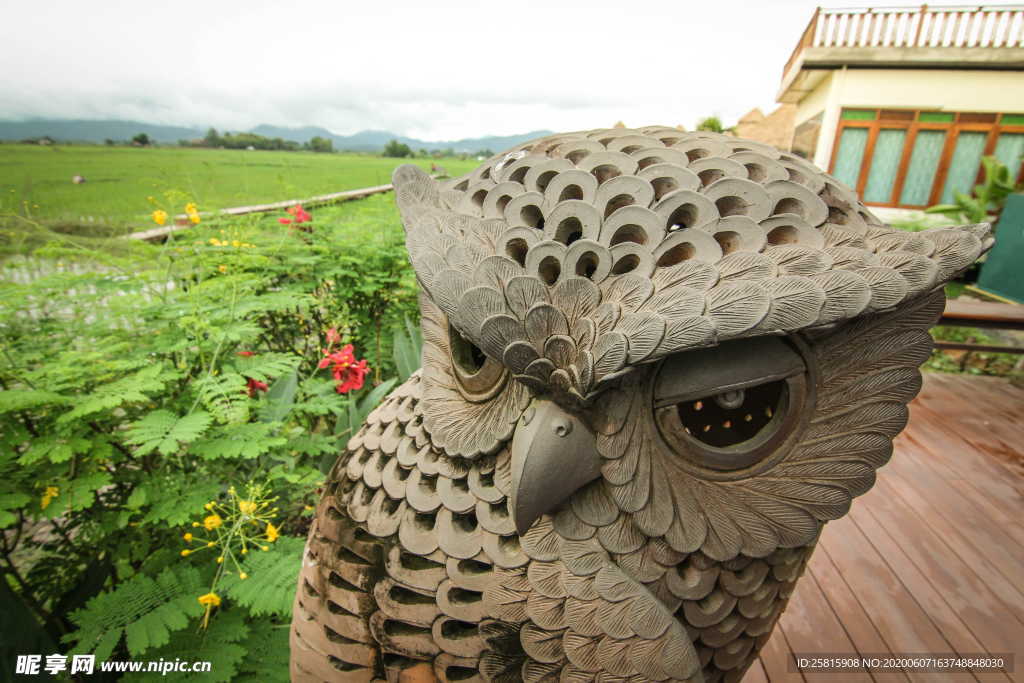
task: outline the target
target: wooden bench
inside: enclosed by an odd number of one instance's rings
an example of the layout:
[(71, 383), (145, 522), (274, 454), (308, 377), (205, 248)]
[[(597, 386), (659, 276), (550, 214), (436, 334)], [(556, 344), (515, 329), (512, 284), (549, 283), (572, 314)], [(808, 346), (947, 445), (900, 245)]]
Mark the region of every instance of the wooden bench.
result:
[[(937, 325), (956, 326), (995, 329), (1024, 330), (1024, 305), (989, 302), (959, 298), (948, 301), (944, 312)], [(973, 351), (996, 352), (1024, 354), (1024, 347), (1016, 346), (1004, 346), (963, 342), (937, 341), (935, 348)]]

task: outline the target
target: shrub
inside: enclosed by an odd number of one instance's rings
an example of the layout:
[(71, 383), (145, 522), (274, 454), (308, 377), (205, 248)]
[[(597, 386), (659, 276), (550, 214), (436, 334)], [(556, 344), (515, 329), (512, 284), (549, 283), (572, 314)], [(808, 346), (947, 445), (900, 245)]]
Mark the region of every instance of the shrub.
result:
[(1024, 191), (1024, 182), (1015, 185), (1008, 168), (992, 155), (981, 158), (984, 171), (984, 182), (974, 186), (971, 196), (954, 190), (955, 204), (939, 204), (926, 209), (925, 213), (941, 214), (958, 221), (967, 221), (971, 223), (987, 222), (990, 211), (999, 216), (1010, 194)]
[[(331, 463), (350, 432), (393, 385), (390, 332), (415, 312), (415, 282), (405, 257), (401, 229), (387, 196), (314, 213), (310, 233), (279, 224), (274, 216), (197, 226), (162, 246), (144, 249), (144, 259), (92, 252), (90, 268), (55, 266), (74, 253), (52, 246), (35, 251), (34, 263), (52, 263), (34, 278), (0, 278), (0, 389), (0, 571), (16, 596), (3, 641), (48, 643), (108, 659), (208, 659), (214, 662), (210, 680), (285, 680), (289, 613), (305, 533), (323, 463)], [(347, 341), (372, 367), (364, 388), (342, 394), (324, 350), (335, 355)], [(415, 335), (405, 332), (396, 345), (403, 376), (415, 362)]]
[(407, 144), (401, 143), (393, 139), (386, 144), (382, 153), (386, 157), (404, 158), (413, 156), (413, 152)]

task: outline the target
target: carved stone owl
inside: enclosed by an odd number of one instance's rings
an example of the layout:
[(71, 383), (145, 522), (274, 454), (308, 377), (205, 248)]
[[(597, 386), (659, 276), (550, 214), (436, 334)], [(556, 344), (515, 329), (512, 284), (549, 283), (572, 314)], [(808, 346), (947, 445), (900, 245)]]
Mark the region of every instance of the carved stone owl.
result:
[(920, 388), (919, 366), (932, 348), (928, 330), (943, 309), (942, 284), (973, 262), (991, 243), (987, 224), (909, 234), (891, 229), (870, 213), (850, 189), (802, 159), (765, 145), (716, 134), (651, 127), (562, 134), (536, 140), (490, 159), (469, 175), (438, 184), (413, 165), (397, 169), (394, 181), (411, 260), (422, 289), (423, 368), (368, 417), (332, 470), (310, 534), (298, 587), (291, 638), (293, 681), (392, 680), (418, 673), (448, 681), (738, 681), (765, 643), (805, 566), (824, 523), (846, 514), (853, 498), (869, 489), (907, 419), (907, 403)]

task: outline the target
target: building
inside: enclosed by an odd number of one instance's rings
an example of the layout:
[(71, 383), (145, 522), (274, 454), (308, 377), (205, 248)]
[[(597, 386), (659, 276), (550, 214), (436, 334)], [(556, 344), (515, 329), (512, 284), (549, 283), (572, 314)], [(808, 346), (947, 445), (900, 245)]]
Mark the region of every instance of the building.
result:
[(968, 192), (981, 178), (981, 156), (994, 154), (1017, 178), (1024, 180), (1024, 5), (1007, 6), (935, 7), (924, 5), (918, 8), (857, 9), (817, 9), (784, 68), (778, 102), (795, 106), (791, 149), (826, 169), (858, 192), (869, 206), (918, 209), (952, 200), (954, 191)]
[(736, 135), (741, 138), (763, 142), (782, 150), (788, 151), (792, 142), (793, 121), (797, 106), (793, 104), (782, 104), (768, 115), (764, 114), (759, 108), (755, 108), (740, 118), (733, 130)]

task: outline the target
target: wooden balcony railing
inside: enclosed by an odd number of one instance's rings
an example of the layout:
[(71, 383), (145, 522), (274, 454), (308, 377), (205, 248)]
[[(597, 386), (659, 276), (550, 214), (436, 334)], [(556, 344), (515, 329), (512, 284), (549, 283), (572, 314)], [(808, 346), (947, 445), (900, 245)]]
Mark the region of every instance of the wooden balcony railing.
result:
[(784, 79), (801, 52), (807, 47), (914, 47), (1015, 48), (1024, 47), (1024, 5), (972, 6), (934, 6), (922, 5), (918, 7), (883, 7), (854, 9), (824, 8), (817, 9), (786, 64), (783, 74)]

